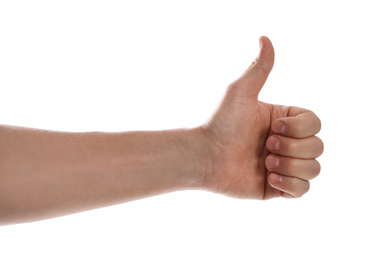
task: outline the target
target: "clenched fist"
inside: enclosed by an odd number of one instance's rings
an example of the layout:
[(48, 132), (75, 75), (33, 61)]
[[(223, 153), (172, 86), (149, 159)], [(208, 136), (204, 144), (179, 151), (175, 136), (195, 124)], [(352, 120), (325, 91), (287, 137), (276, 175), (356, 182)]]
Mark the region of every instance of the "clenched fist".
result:
[(191, 189), (203, 189), (239, 198), (267, 199), (278, 197), (300, 197), (309, 190), (309, 181), (320, 173), (320, 166), (316, 159), (323, 151), (323, 143), (316, 135), (320, 130), (320, 121), (314, 113), (305, 109), (270, 104), (258, 101), (258, 96), (273, 66), (274, 60), (274, 51), (270, 40), (262, 36), (260, 40), (260, 54), (243, 75), (229, 86), (222, 104), (209, 121), (203, 125), (195, 128), (158, 131), (133, 131), (113, 133), (98, 132), (82, 133), (51, 131), (11, 126), (0, 125), (0, 225), (35, 221), (125, 202), (178, 190)]
[(296, 107), (289, 107), (265, 103), (258, 100), (258, 96), (274, 64), (274, 50), (272, 44), (268, 38), (260, 37), (260, 54), (239, 79), (230, 84), (221, 105), (210, 120), (201, 127), (208, 142), (209, 151), (211, 158), (211, 171), (205, 178), (205, 188), (212, 191), (234, 197), (260, 199), (270, 199), (276, 197), (294, 198), (300, 197), (308, 191), (310, 185), (309, 181), (320, 173), (320, 165), (316, 159), (323, 151), (323, 142), (315, 135), (320, 131), (321, 123), (317, 116), (311, 111)]

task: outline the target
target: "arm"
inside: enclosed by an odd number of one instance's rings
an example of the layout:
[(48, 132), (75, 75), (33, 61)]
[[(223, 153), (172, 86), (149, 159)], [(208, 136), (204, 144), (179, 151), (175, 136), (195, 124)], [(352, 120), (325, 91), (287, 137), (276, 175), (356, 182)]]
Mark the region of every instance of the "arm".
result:
[(33, 221), (115, 204), (181, 189), (196, 189), (201, 188), (204, 174), (209, 166), (205, 143), (200, 142), (202, 133), (201, 128), (166, 131), (143, 132), (103, 133), (96, 132), (88, 133), (71, 133), (47, 131), (5, 126), (0, 126), (0, 225), (20, 222)]
[(258, 96), (273, 66), (274, 60), (274, 49), (268, 38), (262, 37), (259, 42), (261, 46), (259, 55), (241, 77), (229, 85), (222, 103), (210, 120), (203, 125), (194, 129), (148, 132), (102, 133), (64, 133), (0, 126), (0, 225), (48, 218), (128, 201), (176, 190), (189, 189), (202, 189), (234, 197), (263, 200), (279, 197), (290, 198), (297, 198), (308, 192), (310, 185), (309, 181), (319, 174), (320, 166), (316, 158), (322, 154), (324, 145), (316, 135), (320, 131), (321, 122), (314, 113), (306, 109), (270, 104), (258, 101)]

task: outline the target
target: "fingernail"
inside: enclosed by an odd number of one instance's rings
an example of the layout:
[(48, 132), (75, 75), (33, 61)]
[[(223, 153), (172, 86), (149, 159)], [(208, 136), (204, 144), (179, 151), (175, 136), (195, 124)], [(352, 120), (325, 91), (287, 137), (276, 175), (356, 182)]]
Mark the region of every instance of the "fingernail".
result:
[(279, 133), (284, 133), (286, 130), (286, 124), (285, 126), (284, 122), (280, 121), (276, 121), (273, 126), (273, 131)]
[(272, 184), (280, 184), (282, 181), (282, 176), (274, 173), (273, 173), (271, 174), (270, 174), (269, 178), (269, 182)]
[(275, 138), (276, 137), (271, 137), (268, 142), (268, 145), (269, 149), (274, 150), (278, 150), (280, 147), (280, 143), (279, 139)]
[(271, 155), (272, 156), (268, 156), (267, 160), (267, 164), (269, 168), (275, 168), (279, 166), (279, 158), (276, 157)]

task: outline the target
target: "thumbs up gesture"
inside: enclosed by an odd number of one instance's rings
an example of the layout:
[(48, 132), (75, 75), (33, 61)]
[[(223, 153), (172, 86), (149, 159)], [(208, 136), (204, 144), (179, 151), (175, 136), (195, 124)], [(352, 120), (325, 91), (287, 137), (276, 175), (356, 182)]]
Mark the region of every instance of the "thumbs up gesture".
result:
[(309, 181), (320, 173), (320, 166), (316, 158), (323, 153), (323, 142), (315, 135), (320, 131), (321, 123), (317, 116), (311, 111), (296, 107), (289, 107), (265, 103), (258, 100), (259, 94), (266, 81), (274, 63), (274, 50), (272, 44), (268, 38), (260, 37), (260, 52), (255, 60), (240, 78), (229, 85), (222, 103), (210, 120), (202, 126), (203, 132), (207, 140), (211, 160), (210, 173), (205, 176), (204, 186), (208, 190), (234, 197), (266, 200), (277, 197), (294, 198), (300, 197), (308, 191), (310, 185)]

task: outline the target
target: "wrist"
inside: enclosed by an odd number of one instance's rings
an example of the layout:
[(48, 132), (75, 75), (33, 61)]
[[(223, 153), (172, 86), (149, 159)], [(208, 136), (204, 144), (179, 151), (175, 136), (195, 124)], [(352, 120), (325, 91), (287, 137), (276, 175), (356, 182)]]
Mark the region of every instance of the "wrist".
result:
[(188, 138), (190, 146), (188, 150), (190, 151), (189, 160), (187, 164), (191, 167), (189, 186), (190, 189), (207, 189), (209, 176), (211, 175), (212, 168), (212, 164), (211, 155), (207, 138), (203, 127), (196, 127), (188, 130)]

